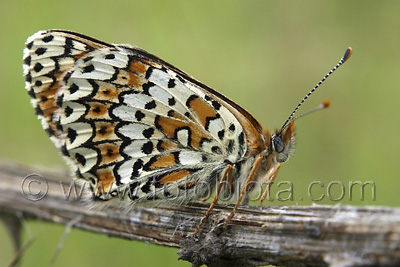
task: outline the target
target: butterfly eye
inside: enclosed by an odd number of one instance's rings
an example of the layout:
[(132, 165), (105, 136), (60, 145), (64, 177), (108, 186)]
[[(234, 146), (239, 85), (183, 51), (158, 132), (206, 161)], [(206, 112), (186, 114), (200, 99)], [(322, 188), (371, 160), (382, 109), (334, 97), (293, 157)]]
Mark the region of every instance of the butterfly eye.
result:
[(284, 150), (285, 146), (284, 142), (281, 135), (275, 135), (273, 139), (273, 143), (274, 149), (277, 153), (281, 153)]

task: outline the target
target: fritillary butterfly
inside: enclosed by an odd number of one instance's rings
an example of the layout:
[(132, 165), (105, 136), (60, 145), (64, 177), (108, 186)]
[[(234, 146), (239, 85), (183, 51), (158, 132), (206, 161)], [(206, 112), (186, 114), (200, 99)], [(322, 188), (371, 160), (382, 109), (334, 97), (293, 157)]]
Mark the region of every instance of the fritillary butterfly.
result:
[[(256, 187), (274, 179), (281, 163), (287, 161), (293, 152), (295, 140), (293, 115), (306, 98), (335, 70), (350, 57), (351, 47), (347, 51), (343, 58), (298, 105), (281, 129), (272, 132), (262, 127), (258, 121), (244, 109), (221, 94), (198, 81), (189, 75), (155, 56), (139, 48), (127, 45), (114, 45), (74, 32), (62, 30), (39, 31), (27, 39), (24, 55), (24, 72), (27, 89), (36, 112), (50, 138), (62, 154), (78, 179), (90, 183), (91, 191), (96, 198), (104, 200), (116, 199), (122, 188), (128, 189), (127, 197), (129, 205), (150, 203), (155, 204), (182, 204), (204, 198), (210, 190), (217, 187), (216, 196), (196, 232), (208, 217), (221, 192), (225, 195), (225, 200), (237, 203), (226, 223), (232, 218), (244, 195)], [(316, 109), (328, 107), (327, 102)], [(269, 190), (270, 183), (263, 195)]]

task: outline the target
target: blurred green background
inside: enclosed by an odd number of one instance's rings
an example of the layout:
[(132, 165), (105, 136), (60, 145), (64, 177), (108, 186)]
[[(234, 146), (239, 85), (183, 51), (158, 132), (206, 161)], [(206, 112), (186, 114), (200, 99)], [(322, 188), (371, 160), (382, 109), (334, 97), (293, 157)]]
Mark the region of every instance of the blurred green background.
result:
[[(400, 1), (309, 1), (238, 1), (234, 0), (214, 1), (209, 0), (195, 1), (92, 1), (24, 1), (2, 0), (0, 4), (0, 72), (1, 89), (0, 106), (0, 158), (32, 165), (66, 169), (65, 165), (44, 132), (31, 107), (22, 76), (22, 52), (26, 38), (39, 30), (56, 28), (76, 31), (108, 42), (134, 44), (156, 55), (187, 72), (206, 84), (218, 90), (248, 110), (267, 128), (280, 127), (297, 103), (338, 61), (349, 45), (354, 49), (352, 58), (337, 71), (300, 110), (304, 111), (317, 105), (324, 99), (330, 99), (332, 104), (329, 109), (309, 116), (297, 122), (297, 147), (294, 157), (282, 166), (277, 181), (290, 181), (293, 185), (293, 201), (267, 201), (265, 205), (309, 205), (313, 203), (306, 190), (312, 181), (321, 181), (325, 187), (315, 186), (312, 191), (315, 199), (324, 193), (326, 197), (317, 204), (339, 204), (399, 206), (400, 181), (398, 171), (400, 139), (398, 135), (400, 128), (398, 117), (400, 62)], [(177, 250), (138, 242), (111, 238), (74, 229), (68, 237), (54, 266), (103, 266), (108, 265), (191, 266), (177, 260)], [(40, 266), (49, 264), (64, 230), (63, 226), (34, 221), (28, 223), (24, 230), (24, 241), (34, 235), (37, 239), (24, 255), (22, 266)], [(0, 266), (5, 266), (13, 256), (11, 242), (2, 226), (0, 233)], [(349, 181), (374, 182), (376, 190), (376, 200), (371, 197), (371, 187), (366, 187), (364, 201), (360, 200), (359, 188), (354, 188), (353, 199), (349, 200)], [(345, 186), (345, 197), (339, 201), (331, 201), (326, 193), (330, 181), (337, 181)], [(331, 198), (338, 199), (341, 193), (339, 186), (334, 184), (331, 188)], [(272, 189), (272, 197), (280, 190), (288, 190), (288, 184)], [(279, 196), (287, 199), (286, 193)]]

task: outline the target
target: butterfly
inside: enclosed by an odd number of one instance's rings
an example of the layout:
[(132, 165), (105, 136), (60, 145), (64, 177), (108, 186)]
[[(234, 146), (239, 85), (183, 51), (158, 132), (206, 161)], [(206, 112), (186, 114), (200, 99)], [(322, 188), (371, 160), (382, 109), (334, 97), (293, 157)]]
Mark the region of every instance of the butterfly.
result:
[[(218, 199), (223, 196), (225, 201), (237, 203), (225, 223), (225, 227), (234, 215), (244, 196), (264, 184), (274, 180), (281, 163), (286, 162), (293, 153), (295, 142), (294, 113), (316, 88), (352, 54), (349, 48), (343, 58), (300, 103), (292, 113), (281, 129), (271, 131), (265, 128), (247, 111), (220, 93), (205, 85), (179, 69), (138, 47), (110, 44), (79, 33), (63, 30), (38, 31), (27, 39), (23, 59), (23, 67), (27, 90), (36, 113), (41, 120), (43, 127), (79, 180), (89, 184), (94, 198), (102, 200), (116, 200), (124, 189), (128, 192), (123, 205), (184, 204), (209, 197), (212, 192), (216, 191), (213, 201), (195, 233), (206, 220)], [(270, 188), (271, 182), (264, 192), (261, 202)], [(329, 106), (326, 101), (318, 110)]]

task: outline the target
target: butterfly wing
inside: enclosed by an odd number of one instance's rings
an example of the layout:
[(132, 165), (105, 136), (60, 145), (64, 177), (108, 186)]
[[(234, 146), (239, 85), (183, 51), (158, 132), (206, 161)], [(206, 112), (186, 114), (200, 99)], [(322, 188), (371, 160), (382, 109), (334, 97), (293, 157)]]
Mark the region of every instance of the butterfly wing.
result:
[[(97, 197), (105, 199), (115, 195), (125, 184), (129, 190), (129, 197), (135, 202), (145, 201), (149, 199), (173, 199), (182, 203), (198, 198), (226, 166), (226, 161), (233, 162), (239, 161), (245, 157), (251, 142), (248, 131), (256, 129), (259, 125), (251, 116), (226, 98), (209, 88), (201, 84), (185, 73), (141, 49), (129, 46), (108, 44), (80, 34), (61, 30), (41, 31), (28, 38), (24, 54), (24, 72), (26, 79), (26, 87), (31, 97), (31, 101), (48, 134), (79, 178), (83, 178), (91, 183)], [(184, 191), (186, 196), (177, 196)]]

